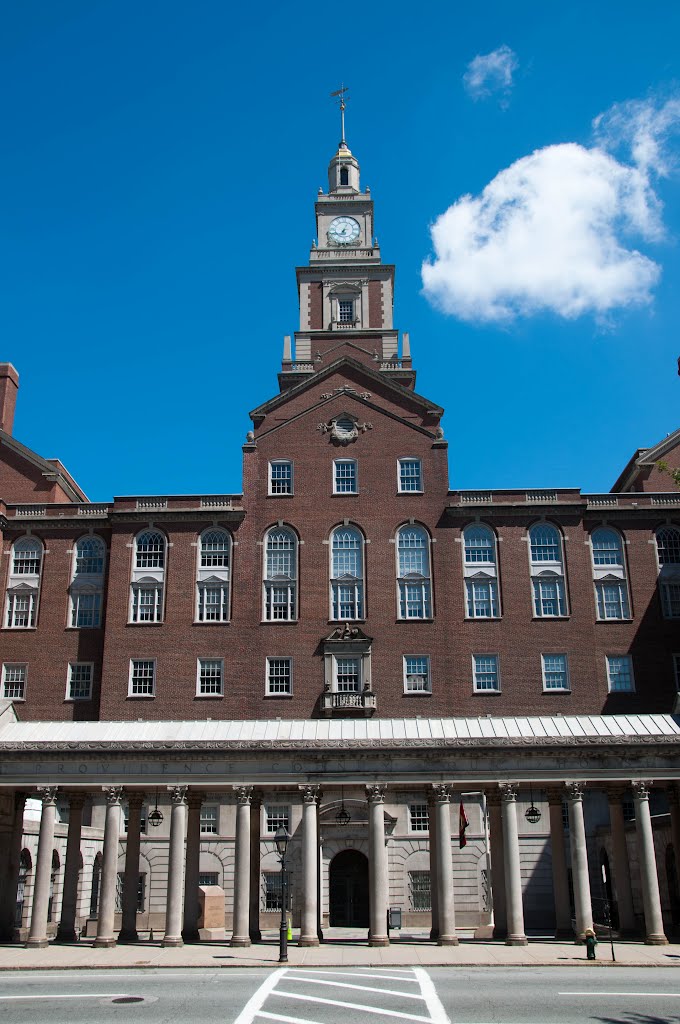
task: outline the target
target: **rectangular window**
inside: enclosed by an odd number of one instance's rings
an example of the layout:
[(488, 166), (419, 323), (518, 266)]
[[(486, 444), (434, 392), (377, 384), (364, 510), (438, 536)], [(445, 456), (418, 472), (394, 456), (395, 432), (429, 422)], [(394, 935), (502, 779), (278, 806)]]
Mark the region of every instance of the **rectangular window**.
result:
[(11, 664), (7, 663), (3, 665), (2, 680), (3, 686), (2, 693), (4, 699), (17, 700), (25, 700), (27, 669), (27, 664)]
[(293, 494), (293, 465), (291, 461), (284, 460), (269, 462), (269, 495)]
[(663, 583), (661, 587), (662, 611), (664, 618), (680, 618), (680, 583)]
[(131, 621), (143, 623), (148, 622), (162, 622), (162, 585), (133, 586), (132, 593), (132, 606)]
[(290, 832), (290, 807), (283, 805), (267, 805), (265, 809), (266, 819), (266, 832), (269, 834), (275, 834), (278, 829), (282, 827), (286, 829), (286, 831)]
[(281, 912), (282, 904), (282, 881), (280, 872), (263, 872), (262, 877), (262, 910), (266, 912)]
[(430, 588), (429, 580), (414, 582), (399, 581), (400, 602), (400, 619), (422, 619), (431, 617)]
[(567, 656), (566, 654), (542, 654), (542, 661), (543, 685), (545, 691), (566, 691), (570, 690)]
[(398, 459), (398, 489), (400, 493), (413, 492), (420, 492), (423, 490), (422, 483), (422, 467), (420, 459), (406, 458)]
[(93, 672), (93, 663), (70, 663), (68, 677), (67, 700), (90, 700), (92, 696)]
[[(138, 913), (143, 913), (145, 910), (145, 897), (146, 875), (141, 873), (138, 875), (137, 892), (137, 904), (136, 908)], [(115, 908), (118, 913), (122, 912), (123, 906), (124, 872), (118, 872), (117, 879), (115, 902)]]
[(287, 695), (292, 694), (292, 659), (288, 657), (280, 658), (276, 657), (267, 658), (267, 689), (266, 691), (268, 695)]
[(36, 594), (33, 592), (25, 593), (8, 593), (6, 624), (8, 628), (31, 628), (35, 626)]
[(352, 459), (334, 460), (334, 493), (339, 494), (357, 493), (358, 489), (357, 482), (357, 462)]
[[(147, 835), (147, 808), (144, 804), (141, 809), (140, 818), (140, 834)], [(129, 804), (123, 804), (123, 830), (126, 835), (128, 833), (129, 823)]]
[(265, 583), (265, 618), (269, 621), (286, 621), (293, 620), (295, 616), (295, 587), (294, 583), (286, 584)]
[(472, 618), (493, 618), (498, 617), (498, 607), (496, 582), (491, 580), (466, 580), (467, 600), (467, 617)]
[(200, 696), (223, 696), (223, 659), (198, 659), (198, 667), (197, 694)]
[(355, 692), (359, 692), (361, 688), (360, 681), (360, 658), (356, 657), (337, 657), (335, 660), (336, 672), (336, 689), (338, 693)]
[(424, 655), (414, 656), (412, 655), (403, 657), (404, 669), (404, 682), (405, 692), (410, 693), (431, 693), (430, 662), (429, 657)]
[(218, 874), (217, 872), (201, 872), (199, 875), (199, 886), (215, 886), (219, 885)]
[(499, 670), (499, 660), (497, 655), (482, 654), (480, 655), (473, 655), (473, 687), (476, 692), (498, 692), (500, 689)]
[(342, 621), (355, 620), (363, 617), (363, 588), (361, 583), (334, 583), (332, 587), (332, 609), (333, 619)]
[(536, 617), (560, 617), (566, 615), (566, 606), (564, 593), (564, 584), (562, 580), (554, 577), (534, 579), (533, 583), (534, 597), (534, 612)]
[(409, 871), (409, 885), (411, 910), (415, 912), (423, 911), (424, 912), (431, 912), (431, 896), (430, 875), (430, 871)]
[(411, 832), (425, 832), (429, 831), (429, 826), (428, 805), (425, 803), (409, 804), (409, 826)]
[(215, 835), (218, 833), (218, 807), (213, 805), (202, 805), (200, 813), (200, 833)]
[(198, 621), (205, 622), (219, 622), (228, 620), (228, 583), (222, 584), (198, 584)]
[(72, 611), (71, 626), (78, 628), (95, 628), (100, 626), (101, 622), (101, 593), (75, 593), (72, 598)]
[(626, 582), (599, 582), (595, 584), (597, 601), (597, 616), (599, 620), (607, 620), (628, 619), (630, 615)]
[(632, 663), (632, 658), (628, 655), (622, 656), (606, 656), (607, 672), (609, 687), (609, 692), (634, 692), (634, 681)]
[(338, 301), (338, 307), (339, 323), (354, 323), (354, 304), (353, 300), (348, 300), (342, 299)]
[(155, 660), (132, 660), (131, 662), (129, 688), (129, 696), (141, 696), (146, 697), (155, 695)]

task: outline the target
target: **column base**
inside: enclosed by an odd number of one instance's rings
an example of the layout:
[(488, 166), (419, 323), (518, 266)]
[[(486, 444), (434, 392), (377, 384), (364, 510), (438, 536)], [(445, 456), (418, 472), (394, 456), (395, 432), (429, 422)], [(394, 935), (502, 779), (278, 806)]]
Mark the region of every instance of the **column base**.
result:
[(196, 927), (192, 929), (184, 929), (182, 932), (182, 938), (184, 942), (196, 943), (201, 941), (199, 931)]
[(49, 941), (46, 937), (44, 938), (33, 938), (35, 939), (28, 938), (25, 944), (25, 948), (44, 948), (49, 945)]
[(93, 943), (93, 948), (113, 948), (117, 945), (117, 941), (115, 937), (96, 937)]
[(442, 946), (457, 946), (459, 943), (457, 936), (447, 935), (440, 935), (437, 939), (437, 945)]
[(664, 945), (669, 944), (669, 941), (664, 934), (653, 934), (647, 936), (644, 941), (644, 944), (649, 945)]
[(303, 947), (318, 947), (320, 943), (318, 938), (315, 934), (311, 936), (300, 936), (297, 945)]
[(250, 937), (243, 937), (233, 936), (228, 944), (232, 947), (238, 947), (243, 948), (251, 946), (251, 942)]
[(528, 940), (526, 936), (517, 936), (509, 935), (505, 940), (505, 944), (509, 946), (524, 946), (528, 945)]
[(139, 940), (138, 934), (136, 929), (128, 929), (126, 930), (121, 930), (118, 937), (118, 943), (125, 944), (137, 943)]
[(172, 948), (178, 948), (183, 946), (184, 944), (183, 940), (181, 936), (172, 936), (168, 937), (164, 937), (161, 943), (161, 947)]
[(388, 937), (383, 937), (377, 936), (375, 937), (369, 937), (368, 942), (369, 947), (386, 947), (390, 945), (390, 941)]
[(59, 929), (55, 937), (55, 943), (73, 943), (77, 942), (77, 937), (75, 931), (75, 929), (71, 928), (72, 929), (60, 930)]

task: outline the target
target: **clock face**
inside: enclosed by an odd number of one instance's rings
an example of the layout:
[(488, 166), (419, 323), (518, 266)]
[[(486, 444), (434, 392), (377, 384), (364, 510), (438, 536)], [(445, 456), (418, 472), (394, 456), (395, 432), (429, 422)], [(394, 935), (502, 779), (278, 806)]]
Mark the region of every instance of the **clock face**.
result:
[(328, 233), (329, 241), (337, 245), (346, 245), (355, 243), (358, 239), (360, 235), (360, 226), (358, 222), (352, 218), (347, 216), (341, 216), (333, 219), (329, 226)]

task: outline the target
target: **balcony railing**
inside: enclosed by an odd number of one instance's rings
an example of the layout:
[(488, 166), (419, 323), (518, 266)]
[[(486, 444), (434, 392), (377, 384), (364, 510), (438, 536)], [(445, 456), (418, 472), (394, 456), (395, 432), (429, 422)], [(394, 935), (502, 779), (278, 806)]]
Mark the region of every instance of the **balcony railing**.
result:
[(356, 712), (368, 716), (372, 715), (375, 711), (377, 706), (375, 693), (368, 691), (361, 692), (323, 692), (321, 700), (321, 710), (327, 717), (336, 712)]

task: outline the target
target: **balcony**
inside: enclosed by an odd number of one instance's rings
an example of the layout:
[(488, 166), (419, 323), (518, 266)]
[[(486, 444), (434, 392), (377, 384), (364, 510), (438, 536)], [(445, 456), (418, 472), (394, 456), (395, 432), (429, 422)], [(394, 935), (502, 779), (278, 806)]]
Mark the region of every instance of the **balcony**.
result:
[(365, 690), (361, 692), (323, 692), (321, 699), (321, 711), (327, 717), (336, 714), (352, 714), (369, 717), (375, 713), (377, 707), (376, 696), (372, 691)]

